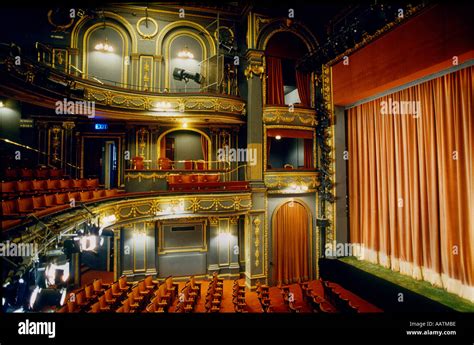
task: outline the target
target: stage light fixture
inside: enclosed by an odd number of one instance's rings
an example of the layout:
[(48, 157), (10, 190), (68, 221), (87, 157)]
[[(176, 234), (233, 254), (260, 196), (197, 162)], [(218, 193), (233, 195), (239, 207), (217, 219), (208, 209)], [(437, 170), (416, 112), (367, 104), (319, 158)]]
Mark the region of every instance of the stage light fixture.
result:
[(173, 72), (173, 76), (174, 80), (183, 81), (183, 79), (186, 83), (190, 80), (192, 80), (199, 84), (201, 84), (203, 80), (203, 76), (201, 74), (197, 73), (192, 73), (180, 68), (174, 68)]

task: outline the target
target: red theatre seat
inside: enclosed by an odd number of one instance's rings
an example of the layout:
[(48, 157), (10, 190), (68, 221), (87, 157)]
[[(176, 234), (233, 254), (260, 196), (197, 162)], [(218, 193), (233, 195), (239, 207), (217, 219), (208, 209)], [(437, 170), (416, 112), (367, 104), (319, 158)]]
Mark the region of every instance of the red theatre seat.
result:
[(21, 214), (26, 214), (33, 213), (34, 211), (33, 197), (27, 197), (25, 198), (20, 198), (17, 200), (18, 204), (18, 212)]
[(18, 194), (23, 195), (28, 195), (32, 194), (32, 190), (31, 181), (17, 181), (17, 186), (16, 191), (17, 189)]
[(132, 158), (133, 169), (138, 170), (143, 170), (144, 168), (144, 164), (143, 162), (144, 158), (140, 156), (137, 156)]
[(184, 163), (184, 169), (187, 170), (193, 170), (193, 161), (189, 160), (185, 160)]
[(64, 174), (63, 170), (55, 168), (52, 168), (50, 171), (50, 178), (54, 178), (58, 179), (61, 178)]
[(16, 182), (14, 181), (9, 181), (5, 182), (2, 182), (1, 185), (1, 196), (2, 198), (6, 198), (14, 196), (16, 193)]
[(22, 168), (20, 171), (20, 177), (23, 179), (32, 179), (33, 177), (33, 173), (32, 169), (26, 168)]
[(34, 180), (30, 183), (32, 184), (32, 189), (35, 194), (39, 194), (44, 192), (47, 188), (47, 184), (45, 180)]
[(56, 192), (60, 190), (60, 181), (58, 180), (53, 180), (49, 179), (47, 180), (46, 181), (46, 187), (49, 192)]
[(34, 177), (37, 179), (45, 179), (49, 178), (50, 174), (50, 169), (46, 167), (39, 167), (34, 170)]
[(4, 177), (9, 180), (14, 180), (18, 178), (18, 170), (15, 168), (7, 167), (4, 171)]
[(97, 178), (93, 179), (89, 179), (85, 180), (85, 185), (84, 183), (85, 188), (89, 189), (90, 190), (97, 189), (99, 186), (99, 179)]

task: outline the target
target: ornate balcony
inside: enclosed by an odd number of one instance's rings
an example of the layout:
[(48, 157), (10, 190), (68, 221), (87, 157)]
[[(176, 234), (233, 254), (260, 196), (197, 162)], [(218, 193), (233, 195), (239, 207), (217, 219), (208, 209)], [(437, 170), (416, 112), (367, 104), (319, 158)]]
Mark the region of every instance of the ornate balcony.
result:
[(316, 114), (316, 109), (298, 107), (290, 108), (289, 106), (265, 106), (263, 109), (263, 120), (265, 124), (270, 125), (288, 125), (315, 127), (317, 123)]
[(292, 171), (267, 171), (264, 176), (265, 185), (271, 194), (289, 194), (308, 193), (315, 192), (319, 184), (318, 179), (318, 171)]

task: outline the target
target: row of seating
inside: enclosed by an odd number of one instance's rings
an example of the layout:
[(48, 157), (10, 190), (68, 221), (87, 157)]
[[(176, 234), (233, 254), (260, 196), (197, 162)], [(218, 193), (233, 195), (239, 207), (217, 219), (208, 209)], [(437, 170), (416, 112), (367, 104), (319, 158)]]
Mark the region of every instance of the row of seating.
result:
[(48, 194), (59, 192), (70, 192), (79, 191), (94, 190), (99, 188), (99, 179), (62, 179), (58, 180), (50, 179), (46, 180), (37, 180), (15, 181), (9, 181), (1, 182), (1, 193), (2, 199), (31, 195)]
[(196, 305), (197, 301), (200, 297), (201, 293), (201, 284), (196, 282), (194, 276), (191, 276), (181, 291), (179, 295), (179, 301), (175, 311), (178, 312), (183, 312), (188, 313), (193, 312)]
[(205, 306), (206, 312), (219, 312), (220, 310), (222, 300), (223, 296), (223, 279), (218, 278), (217, 272), (214, 272), (211, 280), (208, 287), (205, 300)]
[(204, 190), (208, 191), (215, 190), (246, 190), (250, 187), (247, 181), (235, 181), (219, 182), (220, 176), (215, 174), (189, 174), (187, 175), (170, 175), (167, 180), (168, 184), (168, 189), (174, 191), (195, 191)]
[(38, 167), (33, 169), (29, 168), (20, 168), (8, 167), (3, 170), (3, 174), (2, 178), (9, 180), (14, 180), (23, 179), (21, 180), (30, 179), (46, 179), (50, 178), (53, 179), (57, 179), (61, 178), (66, 175), (62, 169), (46, 167)]
[(233, 284), (232, 297), (232, 301), (234, 305), (234, 310), (238, 313), (246, 313), (246, 307), (247, 305), (245, 300), (246, 286), (239, 283), (239, 279), (236, 279)]
[(271, 301), (269, 295), (269, 286), (261, 284), (259, 280), (258, 282), (257, 280), (256, 287), (257, 296), (261, 306), (264, 313), (267, 313), (272, 311), (271, 305)]
[(176, 296), (178, 288), (178, 284), (173, 282), (173, 277), (169, 275), (165, 280), (153, 294), (153, 297), (146, 307), (146, 312), (151, 313), (164, 313), (168, 312)]
[(86, 285), (84, 288), (70, 294), (67, 303), (57, 311), (60, 313), (70, 313), (85, 312), (92, 309), (105, 311), (109, 308), (108, 305), (124, 292), (130, 288), (126, 280), (126, 277), (121, 277), (119, 281), (113, 284), (107, 284), (103, 283), (102, 279), (97, 279), (91, 284)]
[(289, 311), (293, 313), (299, 313), (301, 308), (300, 306), (296, 306), (294, 295), (290, 290), (290, 286), (281, 286), (280, 288), (285, 305), (287, 306)]
[[(204, 170), (208, 168), (206, 161), (202, 160), (191, 160), (177, 161), (173, 161), (167, 158), (162, 157), (158, 159), (158, 169), (163, 170), (168, 170), (179, 169), (182, 162), (182, 167), (186, 170)], [(132, 158), (132, 169), (137, 170), (145, 170), (144, 158), (140, 156), (136, 156)]]
[(330, 286), (329, 282), (321, 280), (323, 285), (324, 294), (324, 298), (335, 307), (338, 311), (346, 313), (358, 313), (359, 308), (355, 305), (348, 299), (341, 296), (341, 293), (336, 290), (334, 286)]
[(74, 192), (50, 194), (46, 194), (42, 195), (3, 200), (1, 201), (2, 209), (2, 214), (0, 218), (2, 227), (4, 230), (18, 225), (27, 220), (28, 216), (42, 217), (62, 210), (75, 205), (78, 202), (84, 202), (97, 201), (117, 196), (120, 191), (116, 189), (108, 190), (95, 190), (79, 192)]

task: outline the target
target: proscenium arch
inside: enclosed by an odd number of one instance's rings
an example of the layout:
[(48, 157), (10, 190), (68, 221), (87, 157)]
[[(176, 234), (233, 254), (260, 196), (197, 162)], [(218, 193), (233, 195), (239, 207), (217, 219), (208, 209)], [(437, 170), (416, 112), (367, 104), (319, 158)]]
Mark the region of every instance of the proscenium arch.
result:
[[(272, 241), (272, 258), (275, 251), (275, 237), (274, 233), (275, 229), (275, 219), (276, 215), (280, 209), (285, 205), (291, 202), (297, 203), (301, 205), (305, 208), (308, 217), (309, 225), (308, 223), (309, 239), (309, 269), (310, 279), (313, 279), (314, 276), (313, 271), (313, 216), (311, 210), (307, 204), (302, 200), (298, 198), (292, 198), (292, 200), (286, 200), (281, 202), (274, 210), (272, 216), (272, 224), (271, 222), (272, 227), (271, 231)], [(316, 257), (318, 257), (318, 251), (317, 249), (319, 244), (316, 242)], [(272, 271), (272, 280), (274, 279), (274, 275)]]
[[(128, 81), (128, 65), (124, 63), (125, 58), (128, 54), (129, 46), (126, 32), (119, 26), (113, 23), (107, 23), (106, 27), (115, 31), (118, 33), (122, 40), (122, 72), (121, 83), (125, 85)], [(82, 62), (82, 70), (87, 77), (88, 71), (88, 42), (90, 37), (92, 33), (103, 28), (104, 27), (103, 23), (97, 23), (87, 28), (83, 36)]]
[(208, 57), (208, 51), (205, 43), (203, 39), (197, 34), (191, 31), (185, 29), (183, 30), (177, 30), (171, 34), (168, 38), (166, 46), (165, 72), (165, 88), (170, 89), (170, 75), (169, 66), (171, 58), (170, 54), (171, 46), (174, 40), (180, 37), (185, 36), (192, 37), (200, 44), (202, 51), (202, 60), (206, 60)]
[(212, 142), (209, 136), (204, 132), (198, 129), (194, 128), (171, 128), (160, 135), (157, 140), (157, 156), (159, 156), (161, 149), (161, 139), (169, 133), (176, 131), (191, 131), (199, 133), (205, 137), (208, 143), (208, 162), (212, 162)]
[(210, 56), (216, 55), (216, 46), (214, 40), (209, 32), (201, 25), (191, 21), (183, 20), (178, 21), (174, 22), (167, 25), (160, 31), (157, 37), (156, 52), (156, 56), (163, 56), (163, 46), (164, 40), (169, 32), (176, 28), (180, 28), (184, 29), (187, 27), (193, 28), (199, 32), (202, 32), (208, 43), (210, 48)]
[[(115, 20), (124, 26), (131, 40), (132, 45), (132, 49), (131, 53), (138, 53), (138, 38), (136, 33), (132, 26), (126, 19), (119, 15), (115, 13), (107, 11), (103, 11), (105, 18), (110, 18)], [(71, 45), (70, 43), (71, 48), (78, 48), (79, 35), (82, 30), (84, 25), (92, 19), (92, 18), (88, 16), (84, 16), (78, 20), (71, 33)], [(106, 26), (110, 24), (106, 22)], [(103, 26), (103, 21), (101, 21), (101, 22)]]

